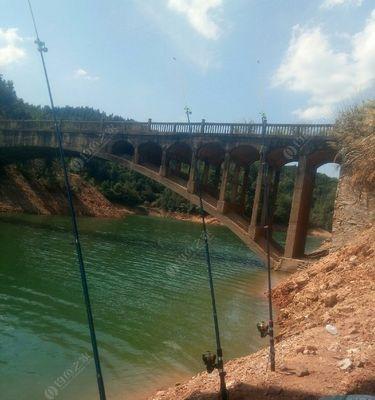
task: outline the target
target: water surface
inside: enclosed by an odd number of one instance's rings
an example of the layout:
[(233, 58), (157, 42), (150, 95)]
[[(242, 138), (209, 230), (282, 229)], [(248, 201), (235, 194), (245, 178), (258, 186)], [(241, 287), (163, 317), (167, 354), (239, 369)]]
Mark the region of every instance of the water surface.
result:
[[(132, 216), (122, 220), (83, 218), (79, 220), (90, 291), (108, 399), (136, 399), (138, 393), (144, 394), (192, 375), (202, 369), (201, 353), (209, 349), (215, 350), (208, 284), (199, 224), (150, 217)], [(91, 349), (79, 277), (70, 230), (69, 220), (63, 217), (20, 216), (1, 216), (0, 224), (0, 398), (6, 400), (76, 399), (89, 400), (97, 398), (94, 364), (91, 358)], [(261, 263), (236, 237), (223, 227), (210, 226), (212, 256), (224, 353), (227, 359), (247, 354), (265, 344), (257, 335), (255, 322), (267, 318), (267, 304), (263, 294), (267, 278)]]

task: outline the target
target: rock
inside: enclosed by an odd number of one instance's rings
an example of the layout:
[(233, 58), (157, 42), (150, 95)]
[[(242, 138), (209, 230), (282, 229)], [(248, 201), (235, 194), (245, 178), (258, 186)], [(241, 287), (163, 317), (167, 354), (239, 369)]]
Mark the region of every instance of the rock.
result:
[(360, 360), (361, 361), (356, 362), (355, 366), (359, 368), (364, 368), (365, 364), (364, 361)]
[[(307, 346), (303, 352), (304, 355), (316, 355), (316, 353), (317, 349), (313, 346)], [(310, 349), (308, 348), (310, 347)]]
[(311, 345), (307, 345), (306, 347), (308, 351), (316, 353), (318, 349), (317, 348), (316, 346)]
[(324, 303), (326, 307), (332, 307), (337, 304), (337, 294), (333, 293), (328, 295), (324, 298)]
[(298, 288), (301, 288), (307, 284), (309, 280), (308, 277), (309, 276), (302, 276), (298, 277), (295, 281), (295, 282)]
[(335, 352), (339, 352), (341, 351), (341, 347), (338, 343), (334, 343), (332, 344), (328, 347), (328, 351)]
[(266, 394), (267, 395), (271, 396), (278, 395), (282, 392), (283, 389), (280, 387), (276, 386), (272, 386), (267, 389)]
[(318, 293), (315, 291), (316, 292), (310, 291), (305, 294), (305, 296), (306, 298), (312, 301), (314, 301), (318, 300)]
[(352, 370), (354, 366), (353, 367), (353, 363), (350, 358), (345, 358), (338, 362), (338, 364), (337, 364), (341, 370), (347, 371), (351, 371)]
[(325, 268), (324, 267), (325, 272), (328, 272), (332, 270), (336, 267), (336, 262), (332, 262), (328, 264), (327, 264)]
[(299, 354), (300, 352), (302, 355), (305, 349), (305, 348), (304, 346), (300, 346), (296, 348), (296, 354)]
[(349, 261), (352, 266), (356, 266), (357, 264), (357, 256), (354, 255), (350, 257), (349, 260)]
[(307, 368), (303, 367), (305, 368), (301, 368), (296, 371), (296, 376), (301, 377), (308, 376), (310, 374)]
[(349, 331), (350, 336), (351, 335), (360, 333), (359, 332), (358, 329), (355, 327), (353, 328)]
[(333, 335), (337, 335), (338, 332), (336, 327), (334, 325), (328, 324), (325, 327), (326, 331), (329, 333)]

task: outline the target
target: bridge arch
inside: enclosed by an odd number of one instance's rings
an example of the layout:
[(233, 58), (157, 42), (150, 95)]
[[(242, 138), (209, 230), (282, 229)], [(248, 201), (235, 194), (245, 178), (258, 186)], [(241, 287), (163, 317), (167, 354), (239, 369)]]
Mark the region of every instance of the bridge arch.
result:
[(254, 193), (254, 188), (253, 184), (256, 180), (253, 176), (254, 165), (260, 158), (259, 150), (255, 146), (247, 145), (238, 145), (230, 150), (229, 155), (228, 178), (226, 184), (225, 193), (226, 208), (231, 211), (248, 220), (250, 215), (251, 215), (249, 203), (251, 203)]
[(155, 142), (146, 142), (138, 145), (137, 149), (138, 153), (138, 163), (141, 165), (146, 166), (155, 171), (158, 171), (161, 165), (162, 157), (162, 149), (161, 145)]
[(186, 186), (189, 178), (191, 164), (193, 151), (190, 145), (184, 142), (177, 142), (172, 144), (167, 148), (166, 153), (166, 176), (169, 178), (174, 179)]
[(111, 144), (109, 151), (111, 154), (129, 159), (130, 160), (133, 158), (135, 150), (134, 145), (128, 141), (123, 140), (119, 140)]
[(207, 200), (216, 206), (219, 196), (222, 179), (222, 164), (225, 158), (225, 149), (219, 142), (209, 142), (198, 147), (197, 154), (197, 164), (202, 193), (207, 196)]

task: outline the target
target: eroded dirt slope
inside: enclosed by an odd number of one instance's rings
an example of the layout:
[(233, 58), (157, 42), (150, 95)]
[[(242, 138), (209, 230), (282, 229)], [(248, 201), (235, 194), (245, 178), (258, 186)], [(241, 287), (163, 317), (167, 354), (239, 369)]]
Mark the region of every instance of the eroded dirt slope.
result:
[[(277, 371), (273, 373), (269, 370), (268, 359), (268, 350), (264, 349), (254, 354), (226, 363), (227, 379), (231, 400), (242, 399), (315, 399), (325, 395), (356, 393), (375, 394), (375, 352), (374, 335), (375, 275), (374, 263), (375, 247), (375, 230), (373, 227), (352, 240), (354, 242), (327, 256), (303, 270), (296, 272), (274, 290), (275, 303), (279, 306), (279, 333), (276, 347), (277, 361)], [(205, 372), (197, 375), (189, 381), (159, 392), (150, 398), (156, 400), (209, 399), (217, 399), (218, 377), (216, 373), (209, 375)]]

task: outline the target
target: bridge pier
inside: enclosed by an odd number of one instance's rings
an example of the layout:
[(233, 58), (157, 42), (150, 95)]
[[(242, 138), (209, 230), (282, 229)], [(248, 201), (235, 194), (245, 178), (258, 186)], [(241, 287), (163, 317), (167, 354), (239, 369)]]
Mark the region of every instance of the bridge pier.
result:
[(229, 170), (230, 160), (230, 156), (228, 152), (226, 152), (222, 166), (222, 174), (220, 186), (219, 197), (217, 204), (217, 210), (222, 213), (225, 213), (227, 206), (225, 198), (227, 183)]
[(295, 183), (287, 235), (284, 255), (288, 258), (299, 258), (304, 256), (306, 239), (308, 227), (310, 209), (311, 205), (316, 171), (316, 167), (310, 165), (307, 156), (303, 155), (299, 159), (296, 179)]
[(162, 151), (161, 164), (159, 170), (159, 175), (163, 177), (165, 177), (167, 174), (167, 153), (166, 149), (163, 149)]
[(187, 192), (193, 194), (196, 192), (196, 182), (197, 162), (197, 156), (196, 151), (193, 151), (192, 154), (191, 162), (190, 166), (189, 177), (187, 185)]
[(204, 162), (203, 176), (202, 179), (202, 186), (203, 188), (207, 185), (208, 181), (209, 172), (210, 166), (208, 162)]
[(136, 146), (135, 146), (134, 150), (133, 161), (135, 164), (139, 164), (139, 145), (138, 145)]
[(231, 191), (231, 203), (235, 203), (237, 198), (239, 181), (240, 167), (237, 163), (235, 166), (232, 184)]
[(258, 219), (261, 206), (261, 198), (264, 176), (263, 170), (264, 168), (263, 161), (264, 160), (260, 159), (259, 168), (257, 178), (253, 204), (251, 217), (249, 229), (248, 231), (252, 239), (255, 240), (259, 231), (258, 226)]
[(249, 182), (249, 167), (245, 167), (244, 172), (243, 180), (242, 185), (240, 197), (240, 208), (241, 212), (245, 212), (246, 195), (247, 193)]

